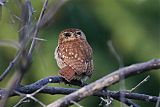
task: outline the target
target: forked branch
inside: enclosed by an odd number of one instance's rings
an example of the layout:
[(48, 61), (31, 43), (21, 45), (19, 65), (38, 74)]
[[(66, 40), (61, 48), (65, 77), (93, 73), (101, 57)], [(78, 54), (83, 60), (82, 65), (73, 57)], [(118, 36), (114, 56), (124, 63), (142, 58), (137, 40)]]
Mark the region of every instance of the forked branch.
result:
[[(60, 99), (48, 105), (47, 107), (60, 107), (72, 105), (71, 101), (73, 101), (77, 102), (83, 99), (88, 96), (90, 96), (97, 92), (98, 91), (102, 90), (105, 87), (109, 87), (109, 86), (118, 82), (121, 80), (126, 78), (132, 76), (142, 73), (145, 73), (143, 72), (155, 69), (159, 69), (160, 67), (160, 59), (155, 59), (147, 62), (136, 64), (130, 65), (132, 66), (125, 67), (113, 72), (113, 73), (110, 74), (86, 86)], [(123, 77), (125, 78), (122, 78)]]

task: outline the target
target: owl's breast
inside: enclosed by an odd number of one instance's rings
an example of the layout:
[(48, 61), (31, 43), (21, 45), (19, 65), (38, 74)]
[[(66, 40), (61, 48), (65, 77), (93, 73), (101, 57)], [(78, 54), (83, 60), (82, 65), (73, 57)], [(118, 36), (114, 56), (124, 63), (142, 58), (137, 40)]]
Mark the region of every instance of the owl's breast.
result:
[(80, 60), (82, 63), (85, 59), (86, 60), (90, 59), (92, 53), (92, 49), (91, 48), (86, 40), (78, 40), (80, 39), (76, 40), (70, 41), (64, 43), (60, 45), (59, 46), (60, 51), (62, 55), (61, 54), (62, 58), (62, 59), (75, 60), (73, 61)]
[(77, 74), (77, 75), (81, 75), (83, 73), (88, 72), (92, 72), (91, 68), (92, 66), (91, 67), (92, 57), (92, 50), (90, 46), (87, 41), (79, 40), (75, 40), (77, 41), (69, 41), (62, 44), (59, 44), (55, 52), (55, 57), (57, 61), (58, 66), (61, 68), (66, 67), (64, 66), (69, 66), (73, 69), (74, 69)]

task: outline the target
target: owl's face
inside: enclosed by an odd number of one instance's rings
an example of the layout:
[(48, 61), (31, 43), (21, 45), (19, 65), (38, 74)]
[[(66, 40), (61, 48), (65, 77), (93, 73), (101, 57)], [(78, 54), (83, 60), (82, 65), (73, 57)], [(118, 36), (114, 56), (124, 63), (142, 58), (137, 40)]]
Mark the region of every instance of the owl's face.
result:
[(59, 41), (58, 39), (59, 43), (61, 43), (74, 40), (77, 39), (85, 39), (86, 40), (85, 34), (79, 29), (71, 28), (67, 29), (66, 29), (59, 34)]

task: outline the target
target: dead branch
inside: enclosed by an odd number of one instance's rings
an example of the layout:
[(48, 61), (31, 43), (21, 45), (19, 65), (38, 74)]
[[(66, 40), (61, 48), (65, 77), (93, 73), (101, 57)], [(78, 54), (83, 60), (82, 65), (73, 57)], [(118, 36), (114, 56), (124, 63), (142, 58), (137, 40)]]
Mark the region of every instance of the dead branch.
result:
[[(125, 78), (136, 75), (136, 74), (145, 73), (143, 72), (148, 71), (154, 69), (159, 69), (160, 67), (160, 59), (153, 59), (155, 60), (151, 60), (147, 62), (136, 64), (134, 64), (130, 66), (122, 68), (106, 76), (105, 76), (102, 78), (78, 90), (77, 91), (66, 96), (48, 105), (47, 107), (60, 107), (72, 105), (73, 104), (69, 101), (73, 101), (77, 102), (85, 98), (85, 97), (93, 95), (95, 93), (105, 87), (109, 87), (111, 85), (116, 83)], [(120, 77), (125, 77), (123, 78)]]
[[(23, 30), (20, 33), (20, 42), (21, 46), (18, 52), (16, 57), (15, 58), (14, 62), (10, 63), (11, 65), (11, 66), (9, 65), (6, 70), (2, 75), (2, 80), (3, 76), (7, 75), (7, 74), (12, 67), (13, 67), (15, 63), (19, 65), (18, 66), (16, 69), (16, 72), (15, 72), (13, 77), (10, 80), (10, 85), (8, 87), (9, 91), (8, 92), (1, 101), (0, 104), (1, 107), (4, 107), (6, 103), (9, 96), (20, 82), (22, 78), (25, 73), (29, 68), (31, 60), (31, 56), (33, 52), (33, 49), (35, 45), (35, 39), (33, 39), (28, 54), (27, 53), (26, 48), (27, 44), (30, 39), (28, 38), (29, 36), (30, 35), (32, 37), (36, 37), (38, 33), (38, 27), (41, 20), (43, 16), (47, 6), (48, 2), (48, 0), (45, 0), (43, 7), (41, 11), (41, 13), (37, 22), (37, 23), (34, 28), (33, 34), (30, 34), (29, 35), (30, 30), (29, 28), (32, 14), (32, 8), (30, 0), (26, 0), (24, 5), (22, 9), (22, 15), (23, 21), (22, 25), (25, 26)], [(28, 16), (26, 19), (27, 14)]]
[[(115, 99), (120, 98), (120, 96), (121, 94), (125, 96), (125, 98), (130, 99), (139, 100), (147, 102), (151, 102), (156, 103), (159, 99), (160, 101), (160, 97), (154, 96), (143, 94), (136, 93), (132, 93), (125, 91), (112, 91), (106, 90), (108, 91), (99, 91), (93, 94), (92, 96), (104, 97), (108, 97), (108, 96), (113, 98)], [(79, 89), (73, 88), (69, 88), (53, 87), (48, 87), (50, 86), (46, 87), (39, 92), (39, 93), (48, 94), (54, 95), (56, 94), (60, 94), (67, 95), (74, 92), (78, 90)], [(15, 91), (25, 94), (30, 94), (40, 89), (39, 86), (38, 84), (38, 86), (35, 84), (30, 84), (30, 85), (19, 87), (17, 87)], [(0, 89), (0, 99), (6, 94), (8, 90), (6, 89)], [(14, 92), (10, 95), (10, 97), (17, 96), (19, 95)]]

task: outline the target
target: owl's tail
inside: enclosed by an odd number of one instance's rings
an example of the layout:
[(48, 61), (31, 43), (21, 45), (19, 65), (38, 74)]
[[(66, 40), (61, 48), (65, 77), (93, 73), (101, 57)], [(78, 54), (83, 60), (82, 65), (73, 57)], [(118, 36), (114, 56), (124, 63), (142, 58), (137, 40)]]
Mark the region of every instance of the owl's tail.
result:
[(69, 66), (67, 66), (65, 67), (61, 69), (60, 68), (59, 74), (69, 82), (73, 79), (75, 75), (75, 71)]

